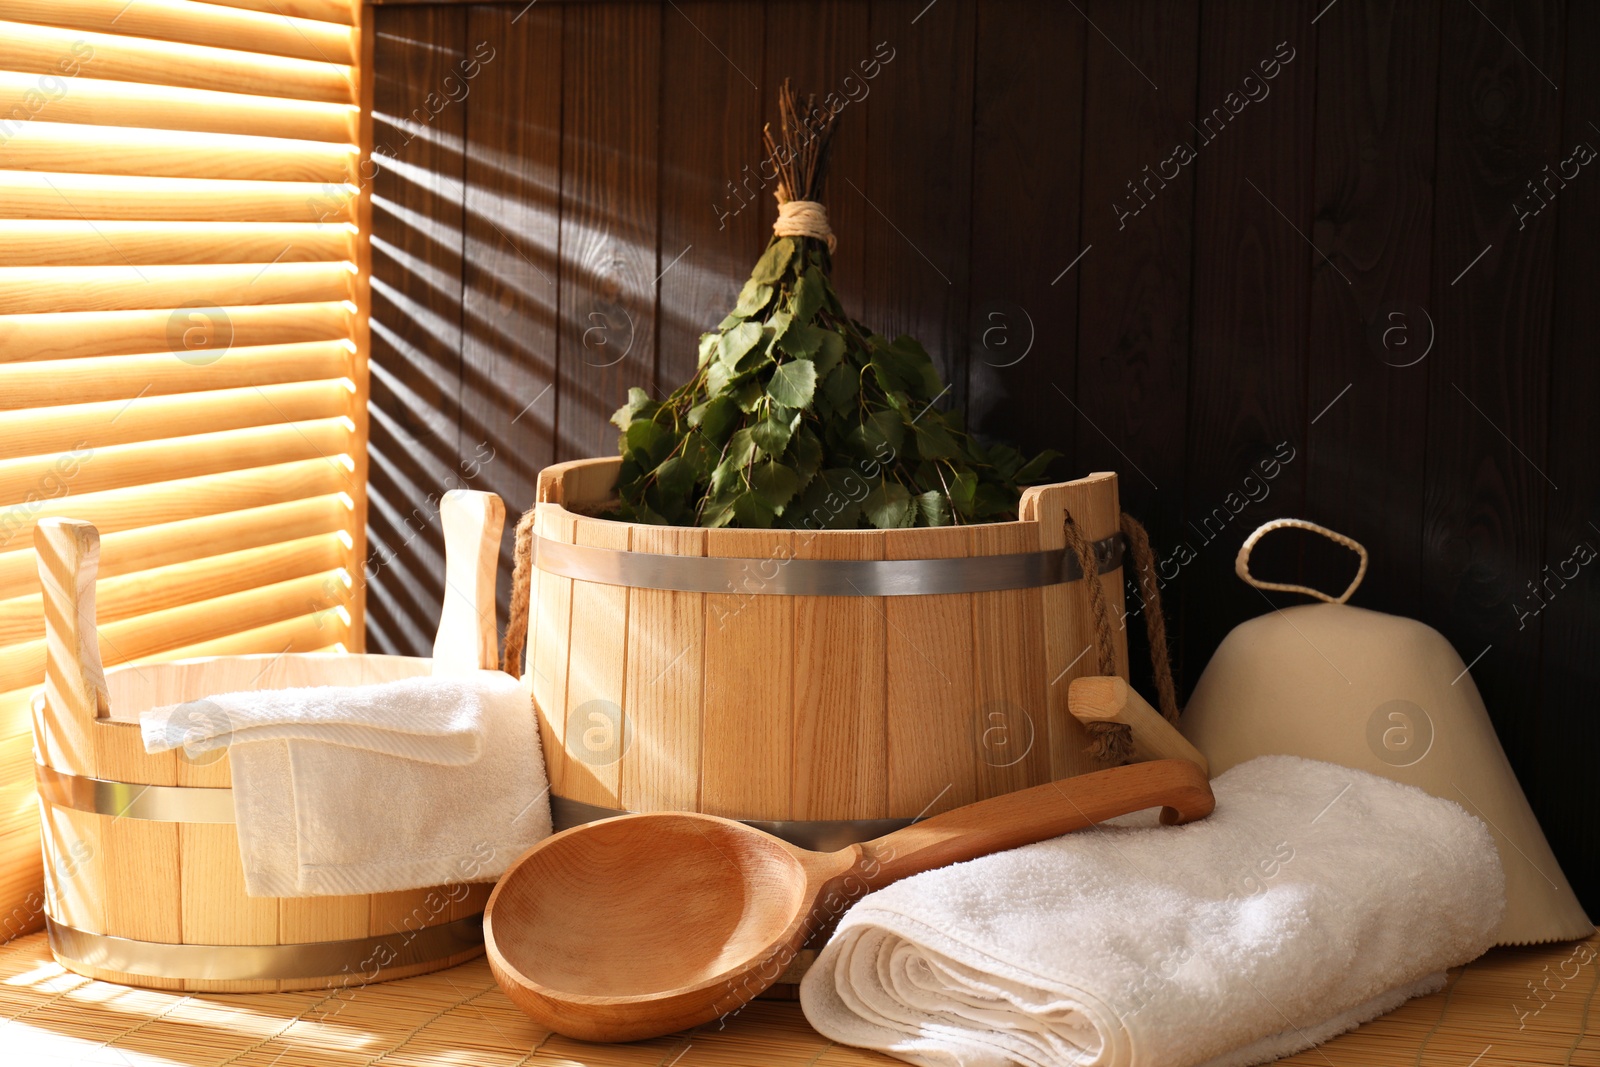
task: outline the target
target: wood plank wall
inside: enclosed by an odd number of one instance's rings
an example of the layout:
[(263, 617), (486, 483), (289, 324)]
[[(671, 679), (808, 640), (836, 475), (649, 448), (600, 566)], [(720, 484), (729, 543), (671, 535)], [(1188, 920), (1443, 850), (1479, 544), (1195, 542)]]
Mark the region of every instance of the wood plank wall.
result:
[[(759, 122), (773, 117), (779, 81), (847, 95), (827, 199), (840, 243), (836, 281), (863, 321), (925, 342), (976, 428), (1065, 453), (1059, 471), (1119, 470), (1125, 507), (1148, 522), (1171, 578), (1164, 589), (1185, 693), (1227, 630), (1269, 606), (1231, 573), (1244, 534), (1268, 517), (1305, 515), (1365, 541), (1374, 559), (1357, 604), (1421, 618), (1446, 633), (1467, 661), (1553, 844), (1593, 914), (1599, 914), (1600, 718), (1600, 566), (1579, 562), (1600, 547), (1599, 328), (1600, 164), (1572, 161), (1600, 144), (1600, 12), (1578, 0), (1335, 0), (1084, 0), (1075, 6), (1032, 0), (678, 0), (527, 5), (385, 5), (376, 12), (376, 143), (390, 159), (375, 180), (370, 647), (423, 653), (441, 598), (436, 495), (460, 483), (495, 490), (520, 512), (541, 465), (615, 448), (607, 418), (631, 383), (665, 390), (691, 371), (697, 334), (720, 319), (762, 245), (775, 210), (757, 175)], [(1350, 572), (1339, 550), (1289, 535), (1257, 556), (1262, 569), (1338, 589)]]

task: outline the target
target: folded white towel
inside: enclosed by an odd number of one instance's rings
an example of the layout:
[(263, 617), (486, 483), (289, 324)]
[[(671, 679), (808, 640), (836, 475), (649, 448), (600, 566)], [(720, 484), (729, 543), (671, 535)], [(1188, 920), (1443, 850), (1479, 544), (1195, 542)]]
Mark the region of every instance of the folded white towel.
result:
[(146, 711), (140, 717), (147, 752), (182, 747), (191, 759), (227, 747), (232, 771), (234, 807), (247, 893), (252, 896), (305, 896), (359, 894), (495, 879), (522, 852), (550, 834), (551, 823), (544, 763), (525, 685), (499, 672), (481, 671), (463, 675), (417, 677), (378, 685), (247, 691)]
[(910, 878), (864, 898), (848, 912), (800, 986), (807, 1019), (827, 1037), (927, 1065), (1242, 1067), (1297, 1052), (1443, 985), (1445, 969), (1471, 960), (1490, 947), (1504, 907), (1504, 879), (1493, 840), (1481, 822), (1449, 801), (1365, 772), (1293, 757), (1268, 756), (1240, 765), (1212, 782), (1217, 811), (1192, 825), (1159, 827), (1153, 812)]
[[(370, 750), (427, 762), (452, 765), (474, 763), (482, 754), (485, 696), (491, 690), (469, 676), (419, 676), (370, 686), (267, 689), (225, 694), (141, 713), (140, 724), (147, 752), (158, 752), (181, 747), (191, 759), (247, 742), (301, 739)], [(496, 672), (481, 672), (492, 686)]]

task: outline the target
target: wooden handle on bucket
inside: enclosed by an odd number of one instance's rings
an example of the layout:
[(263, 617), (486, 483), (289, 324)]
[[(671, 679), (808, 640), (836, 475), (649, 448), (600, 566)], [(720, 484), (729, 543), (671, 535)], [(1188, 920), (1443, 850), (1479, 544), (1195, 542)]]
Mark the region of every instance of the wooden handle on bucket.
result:
[(438, 631), (433, 646), (434, 673), (498, 669), (499, 663), (496, 591), (499, 552), (506, 511), (500, 498), (492, 493), (468, 490), (451, 490), (443, 496), (440, 507), (445, 544), (445, 588)]
[(91, 731), (95, 720), (108, 714), (108, 699), (96, 627), (95, 586), (101, 544), (97, 529), (86, 521), (53, 517), (39, 520), (34, 531), (43, 606), (47, 653), (42, 728), (36, 733), (43, 758), (50, 767), (73, 774), (93, 774), (94, 748)]
[(867, 887), (872, 890), (917, 873), (1047, 839), (1094, 825), (1107, 819), (1161, 805), (1163, 824), (1188, 822), (1208, 815), (1214, 808), (1214, 798), (1204, 772), (1188, 760), (1163, 760), (1109, 769), (1049, 783), (971, 804), (933, 817), (861, 845)]
[(1209, 775), (1209, 767), (1205, 756), (1135, 690), (1123, 679), (1116, 677), (1087, 677), (1074, 680), (1069, 686), (1069, 710), (1081, 722), (1116, 722), (1130, 727), (1134, 758), (1143, 761), (1166, 759), (1188, 759)]
[[(1045, 621), (1044, 642), (1047, 713), (1050, 726), (1049, 771), (1051, 778), (1065, 779), (1103, 768), (1089, 753), (1089, 736), (1068, 711), (1068, 687), (1071, 679), (1098, 673), (1097, 636), (1087, 582), (1058, 583), (1040, 591)], [(1120, 529), (1120, 506), (1117, 474), (1098, 471), (1070, 482), (1028, 487), (1023, 491), (1019, 505), (1020, 519), (1037, 523), (1040, 549), (1059, 550), (1067, 548), (1064, 519), (1070, 513), (1085, 538), (1094, 541), (1115, 535)], [(1121, 616), (1125, 566), (1099, 577), (1113, 614)], [(1127, 630), (1114, 628), (1112, 650), (1119, 675), (1128, 676)]]

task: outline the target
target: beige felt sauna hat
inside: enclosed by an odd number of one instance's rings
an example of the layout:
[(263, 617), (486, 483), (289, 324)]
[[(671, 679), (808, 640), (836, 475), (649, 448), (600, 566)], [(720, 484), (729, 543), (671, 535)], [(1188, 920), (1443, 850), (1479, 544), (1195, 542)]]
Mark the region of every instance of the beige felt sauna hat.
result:
[[(1275, 611), (1239, 625), (1225, 639), (1205, 669), (1182, 716), (1181, 730), (1207, 757), (1214, 775), (1262, 754), (1289, 754), (1327, 761), (1378, 774), (1456, 802), (1488, 824), (1499, 848), (1507, 882), (1507, 912), (1497, 935), (1497, 944), (1525, 944), (1582, 938), (1594, 932), (1535, 819), (1492, 726), (1481, 697), (1463, 661), (1443, 635), (1420, 622), (1345, 604), (1366, 573), (1367, 551), (1355, 541), (1304, 520), (1282, 519), (1264, 524), (1245, 541), (1235, 562), (1239, 577), (1258, 588), (1303, 593), (1324, 601)], [(1249, 554), (1262, 535), (1287, 526), (1322, 533), (1360, 555), (1360, 567), (1349, 588), (1336, 598), (1310, 588), (1261, 581), (1249, 574)]]

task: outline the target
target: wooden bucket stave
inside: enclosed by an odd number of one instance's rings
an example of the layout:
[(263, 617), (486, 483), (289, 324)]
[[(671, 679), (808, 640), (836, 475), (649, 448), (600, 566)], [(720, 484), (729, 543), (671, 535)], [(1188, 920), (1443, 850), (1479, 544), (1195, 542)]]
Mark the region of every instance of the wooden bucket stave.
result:
[[(193, 760), (178, 751), (145, 753), (137, 713), (238, 689), (371, 684), (446, 670), (493, 669), (497, 666), (493, 587), (504, 508), (493, 494), (452, 492), (442, 502), (450, 585), (432, 658), (306, 653), (214, 658), (102, 669), (94, 623), (94, 583), (99, 541), (93, 525), (71, 520), (45, 520), (36, 531), (45, 608), (48, 661), (45, 687), (33, 703), (46, 875), (46, 910), (53, 951), (61, 965), (89, 977), (154, 988), (215, 992), (261, 992), (363, 984), (433, 971), (481, 954), (481, 913), (491, 886), (463, 883), (410, 891), (336, 897), (264, 898), (245, 895), (236, 828), (231, 824), (231, 773), (225, 749)], [(183, 813), (213, 817), (219, 821), (184, 821)]]
[[(804, 844), (863, 839), (903, 821), (1023, 787), (1092, 770), (1082, 726), (1066, 709), (1069, 681), (1099, 671), (1088, 589), (1082, 580), (1019, 588), (912, 595), (770, 595), (761, 591), (789, 560), (979, 560), (1065, 549), (1064, 513), (1093, 541), (1113, 540), (1121, 531), (1115, 474), (1027, 489), (1017, 522), (929, 529), (830, 532), (663, 528), (594, 518), (614, 496), (616, 458), (559, 464), (541, 472), (535, 531), (553, 558), (561, 545), (743, 560), (722, 589), (651, 588), (573, 577), (534, 565), (527, 639), (528, 661), (551, 779), (558, 828), (618, 810), (695, 810), (760, 822)], [(1113, 612), (1123, 614), (1122, 569), (1117, 564), (1098, 576)], [(1126, 633), (1116, 629), (1117, 670), (1126, 677)]]

